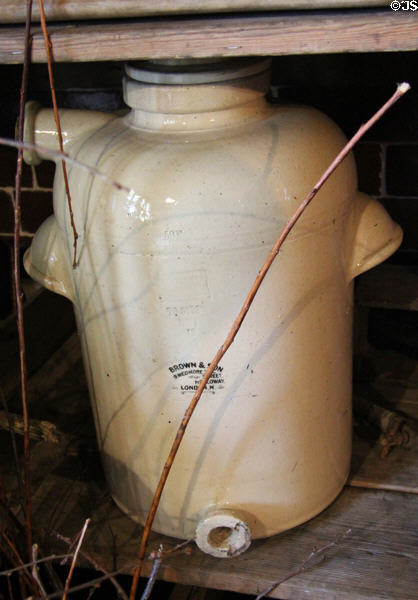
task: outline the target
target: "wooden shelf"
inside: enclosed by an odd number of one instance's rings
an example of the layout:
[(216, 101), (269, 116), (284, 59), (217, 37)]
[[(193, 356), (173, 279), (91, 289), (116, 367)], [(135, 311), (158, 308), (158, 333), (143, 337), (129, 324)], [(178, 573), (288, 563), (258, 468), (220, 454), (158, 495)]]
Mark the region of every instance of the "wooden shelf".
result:
[[(149, 18), (115, 22), (50, 24), (49, 29), (54, 50), (55, 61), (80, 61), (131, 60), (144, 58), (267, 55), (355, 52), (377, 52), (414, 50), (418, 48), (418, 13), (403, 11), (394, 12), (388, 9), (366, 9), (362, 10), (297, 12), (287, 13), (268, 13), (207, 16), (203, 17)], [(3, 26), (0, 30), (0, 63), (22, 63), (24, 42), (23, 25), (13, 27)], [(44, 43), (40, 29), (37, 25), (33, 30), (33, 42), (32, 61), (45, 62)]]
[[(202, 0), (198, 2), (191, 0), (102, 0), (72, 0), (68, 2), (60, 0), (49, 1), (45, 5), (45, 16), (49, 20), (120, 18), (177, 14), (193, 14), (246, 11), (298, 10), (311, 9), (382, 6), (388, 7), (388, 0), (227, 0)], [(22, 0), (2, 0), (0, 6), (0, 23), (8, 22), (13, 23), (25, 21), (26, 5)], [(39, 20), (40, 16), (38, 3), (34, 2), (32, 9), (32, 20)]]

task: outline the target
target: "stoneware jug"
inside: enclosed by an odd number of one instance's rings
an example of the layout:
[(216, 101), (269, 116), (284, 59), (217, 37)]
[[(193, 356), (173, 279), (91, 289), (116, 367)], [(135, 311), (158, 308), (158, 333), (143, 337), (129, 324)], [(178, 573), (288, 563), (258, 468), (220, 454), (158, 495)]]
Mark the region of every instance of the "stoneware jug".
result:
[[(264, 99), (269, 86), (268, 60), (238, 59), (216, 62), (171, 61), (130, 64), (124, 82), (124, 98), (131, 111), (125, 116), (63, 109), (60, 113), (66, 152), (73, 158), (97, 168), (130, 189), (129, 194), (71, 163), (68, 167), (75, 222), (79, 236), (77, 266), (72, 269), (73, 239), (59, 158), (54, 185), (54, 213), (40, 228), (24, 258), (27, 272), (46, 287), (69, 298), (74, 305), (101, 454), (109, 488), (118, 507), (142, 524), (180, 420), (204, 371), (224, 339), (254, 279), (283, 226), (346, 141), (342, 133), (324, 114), (305, 106), (271, 105)], [(350, 155), (330, 178), (295, 227), (268, 274), (236, 339), (212, 376), (189, 425), (164, 491), (153, 528), (172, 537), (195, 537), (201, 549), (217, 557), (231, 557), (247, 549), (252, 538), (270, 536), (314, 517), (336, 497), (346, 480), (350, 464), (353, 277), (386, 259), (400, 244), (402, 233), (378, 202), (358, 192), (354, 159)], [(26, 139), (49, 149), (58, 148), (53, 113), (31, 102), (27, 108)], [(26, 152), (26, 160), (35, 164), (47, 156), (40, 151)]]

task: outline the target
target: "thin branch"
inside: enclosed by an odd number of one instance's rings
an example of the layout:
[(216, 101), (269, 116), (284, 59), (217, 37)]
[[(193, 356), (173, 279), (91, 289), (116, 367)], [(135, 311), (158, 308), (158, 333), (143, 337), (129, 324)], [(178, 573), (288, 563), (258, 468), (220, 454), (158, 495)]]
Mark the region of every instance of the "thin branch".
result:
[[(125, 592), (114, 577), (109, 573), (86, 552), (80, 549), (80, 554), (87, 560), (91, 563), (95, 570), (100, 571), (107, 576), (114, 586), (117, 591), (118, 595), (124, 600), (128, 600), (127, 594)], [(71, 540), (65, 537), (58, 533), (56, 533), (57, 538), (65, 543), (69, 546), (71, 546)]]
[(79, 552), (84, 539), (85, 534), (90, 521), (88, 518), (85, 522), (78, 541), (74, 554), (69, 573), (66, 581), (63, 595), (61, 600), (67, 600), (68, 591), (78, 555)]
[(82, 169), (87, 171), (105, 182), (119, 191), (124, 191), (130, 196), (134, 194), (134, 190), (120, 183), (94, 167), (71, 157), (65, 152), (51, 149), (40, 145), (34, 144), (24, 141), (13, 140), (8, 138), (0, 137), (0, 145), (3, 145), (24, 150), (22, 149), (34, 150), (53, 159), (59, 158)]
[[(18, 151), (15, 184), (14, 211), (14, 233), (13, 274), (19, 344), (20, 368), (20, 377), (22, 408), (24, 423), (24, 471), (25, 493), (25, 513), (28, 557), (31, 558), (32, 546), (32, 510), (30, 476), (30, 453), (29, 428), (29, 418), (27, 396), (27, 381), (25, 341), (23, 317), (23, 293), (21, 285), (20, 268), (20, 242), (21, 220), (21, 188), (23, 152), (21, 148)], [(21, 83), (18, 128), (18, 140), (22, 142), (24, 133), (24, 113), (31, 49), (31, 38), (30, 31), (32, 7), (32, 0), (26, 0), (25, 48), (24, 53), (24, 60)]]
[[(326, 550), (338, 544), (346, 537), (350, 534), (352, 530), (348, 529), (334, 540), (326, 545), (318, 549), (314, 549), (301, 565), (293, 570), (287, 575), (281, 579), (276, 581), (271, 584), (261, 593), (257, 596), (255, 600), (260, 600), (268, 595), (280, 585), (307, 569), (317, 566), (325, 558), (324, 554)], [(314, 559), (318, 559), (319, 557), (321, 561), (314, 561)]]
[(7, 579), (7, 583), (9, 595), (9, 600), (14, 600), (14, 596), (12, 588), (12, 584), (9, 576)]
[[(100, 577), (94, 579), (82, 584), (79, 584), (68, 589), (67, 592), (68, 594), (91, 588), (92, 586), (99, 587), (101, 583), (108, 580), (109, 576), (114, 577), (122, 574), (126, 574), (127, 570), (134, 565), (130, 563), (120, 569), (112, 572), (108, 575), (104, 575)], [(61, 592), (55, 592), (48, 594), (45, 600), (52, 600), (61, 596)]]
[[(191, 543), (194, 542), (195, 538), (194, 537), (178, 544), (172, 548), (165, 551), (161, 553), (161, 558), (164, 558), (170, 555), (179, 551), (180, 550), (184, 550), (185, 553), (187, 549), (188, 550), (192, 551), (186, 547)], [(155, 551), (150, 554), (150, 559), (154, 560), (157, 555), (158, 551), (156, 553)]]
[(145, 588), (140, 600), (148, 600), (152, 592), (156, 579), (157, 574), (159, 569), (161, 565), (162, 559), (163, 547), (164, 546), (160, 545), (155, 557), (154, 557), (152, 569)]
[[(83, 531), (85, 525), (83, 525), (82, 530), (81, 528), (80, 532), (75, 535), (73, 540), (69, 539), (70, 538), (65, 538), (56, 532), (54, 532), (57, 537), (62, 540), (67, 542), (67, 543), (71, 558), (73, 557), (74, 551), (77, 546), (79, 542), (80, 537)], [(63, 566), (68, 562), (68, 557), (67, 557), (60, 561), (60, 565)]]
[[(54, 116), (57, 129), (60, 151), (63, 152), (63, 139), (59, 115), (56, 98), (52, 65), (52, 44), (47, 29), (43, 0), (39, 0), (39, 4), (41, 23), (44, 38), (48, 69), (50, 88), (52, 100)], [(69, 186), (67, 170), (65, 161), (63, 159), (62, 163), (63, 177), (69, 212), (71, 225), (73, 232), (74, 240), (73, 245), (74, 249), (73, 260), (73, 268), (76, 268), (77, 264), (77, 244), (78, 234), (76, 229), (72, 207), (71, 196)]]
[(42, 598), (46, 598), (46, 592), (40, 578), (38, 567), (38, 551), (39, 549), (37, 544), (34, 544), (32, 548), (32, 555), (33, 559), (32, 574), (33, 579), (35, 580), (39, 588), (40, 593), (42, 597)]
[[(23, 564), (18, 567), (13, 568), (1, 571), (0, 576), (5, 576), (9, 577), (10, 575), (23, 569), (27, 569), (34, 566), (35, 562), (32, 561), (27, 563)], [(45, 562), (54, 561), (66, 557), (71, 557), (73, 554), (65, 554), (59, 555), (53, 554), (46, 557), (36, 559), (36, 563), (40, 564)]]
[(90, 590), (86, 600), (90, 600), (93, 595), (97, 589), (96, 585), (95, 587), (92, 587), (91, 590)]
[(134, 572), (130, 593), (130, 600), (135, 600), (136, 592), (148, 540), (160, 499), (172, 465), (190, 419), (209, 380), (219, 362), (233, 342), (236, 335), (240, 328), (260, 286), (286, 238), (306, 208), (329, 177), (363, 135), (400, 97), (410, 89), (410, 85), (406, 82), (398, 85), (396, 92), (373, 116), (367, 123), (363, 124), (358, 131), (344, 147), (311, 190), (283, 229), (258, 274), (245, 301), (224, 342), (218, 350), (201, 380), (197, 390), (184, 414), (159, 480), (145, 524), (138, 552), (138, 564)]
[(30, 573), (27, 568), (23, 566), (23, 562), (17, 549), (14, 543), (10, 539), (4, 531), (0, 532), (2, 538), (6, 544), (6, 547), (2, 547), (3, 552), (4, 552), (12, 564), (20, 566), (19, 573), (19, 578), (22, 584), (26, 585), (30, 589), (35, 593), (37, 590), (31, 577)]

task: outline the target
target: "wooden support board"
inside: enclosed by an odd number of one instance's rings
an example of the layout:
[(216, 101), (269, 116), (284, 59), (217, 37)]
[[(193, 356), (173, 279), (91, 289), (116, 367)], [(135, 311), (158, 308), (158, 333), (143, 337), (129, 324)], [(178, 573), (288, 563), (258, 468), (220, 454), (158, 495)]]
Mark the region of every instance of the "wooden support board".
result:
[[(412, 11), (401, 11), (394, 12), (389, 9), (366, 9), (362, 11), (316, 11), (304, 13), (271, 13), (209, 16), (197, 18), (149, 18), (125, 21), (91, 24), (87, 22), (49, 26), (55, 61), (84, 61), (129, 60), (145, 58), (202, 57), (323, 53), (396, 51), (414, 50), (418, 48), (418, 14)], [(23, 61), (24, 47), (24, 26), (12, 27), (0, 27), (0, 63), (19, 63)], [(33, 27), (33, 41), (32, 58), (33, 62), (46, 62), (44, 43), (40, 27)]]
[[(382, 598), (389, 600), (416, 600), (418, 583), (418, 495), (350, 488), (346, 488), (337, 500), (320, 515), (299, 527), (267, 539), (254, 541), (247, 552), (234, 559), (216, 559), (203, 553), (191, 543), (191, 554), (178, 553), (164, 559), (159, 577), (172, 582), (257, 594), (273, 582), (284, 577), (307, 559), (312, 551), (337, 540), (336, 545), (325, 552), (326, 560), (282, 584), (272, 592), (271, 597), (292, 600), (376, 600)], [(65, 549), (57, 540), (54, 531), (72, 538), (78, 533), (87, 517), (92, 518), (84, 548), (106, 569), (131, 573), (138, 549), (140, 528), (120, 512), (106, 494), (104, 481), (98, 478), (99, 466), (87, 468), (85, 458), (82, 470), (70, 459), (45, 477), (34, 496), (34, 522), (45, 531), (39, 542), (45, 552), (60, 552)], [(175, 540), (153, 533), (149, 548), (154, 551), (161, 543), (166, 551), (176, 544)], [(150, 575), (150, 562), (144, 567), (144, 575)], [(76, 472), (80, 478), (74, 481)], [(339, 539), (349, 530), (345, 538)]]
[[(120, 0), (78, 0), (48, 0), (44, 2), (46, 18), (50, 20), (84, 19), (95, 18), (119, 18), (160, 15), (221, 12), (248, 11), (283, 10), (360, 7), (381, 6), (388, 6), (387, 0), (228, 0), (204, 0), (197, 2), (193, 0)], [(0, 4), (0, 22), (24, 22), (25, 18), (26, 6), (22, 0), (3, 0)], [(35, 1), (32, 11), (33, 19), (39, 20), (39, 6)]]

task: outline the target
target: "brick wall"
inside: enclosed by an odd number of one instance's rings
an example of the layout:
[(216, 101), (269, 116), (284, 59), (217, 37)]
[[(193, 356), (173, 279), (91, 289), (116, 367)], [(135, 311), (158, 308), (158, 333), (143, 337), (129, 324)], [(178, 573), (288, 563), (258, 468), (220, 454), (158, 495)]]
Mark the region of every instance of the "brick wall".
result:
[[(404, 240), (401, 248), (391, 260), (404, 263), (417, 262), (418, 248), (418, 52), (399, 53), (320, 55), (275, 58), (273, 62), (273, 92), (282, 99), (316, 106), (336, 121), (348, 136), (352, 135), (394, 90), (397, 82), (407, 80), (413, 85), (413, 90), (378, 123), (358, 145), (355, 151), (359, 177), (359, 189), (380, 199), (396, 221), (400, 223), (404, 231)], [(112, 111), (123, 107), (120, 83), (123, 71), (121, 63), (55, 64), (56, 86), (59, 106), (66, 107)], [(22, 244), (28, 244), (36, 229), (52, 211), (52, 196), (51, 192), (54, 167), (53, 163), (46, 161), (36, 168), (24, 166), (22, 202)], [(1, 294), (0, 319), (10, 308), (10, 291), (8, 287), (8, 269), (13, 220), (12, 199), (17, 152), (0, 146), (0, 230)], [(6, 84), (0, 93), (0, 135), (12, 137), (17, 114), (21, 66), (0, 65), (0, 76)], [(49, 87), (45, 65), (32, 65), (28, 97), (38, 101), (45, 106), (50, 106)]]

